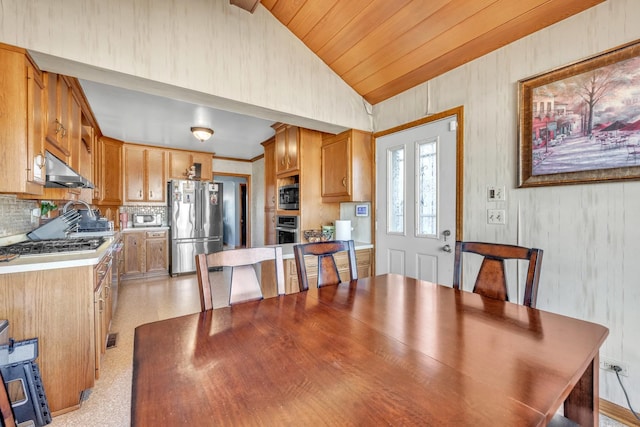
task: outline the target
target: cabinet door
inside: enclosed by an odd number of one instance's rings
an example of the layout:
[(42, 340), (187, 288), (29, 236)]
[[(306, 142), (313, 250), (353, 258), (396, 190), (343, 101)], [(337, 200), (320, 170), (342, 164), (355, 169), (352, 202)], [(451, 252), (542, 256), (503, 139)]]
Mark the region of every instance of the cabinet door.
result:
[(322, 170), (321, 175), (321, 185), (322, 197), (342, 197), (349, 198), (351, 194), (351, 141), (350, 136), (346, 136), (332, 138), (324, 141), (322, 146), (321, 155)]
[(122, 150), (123, 142), (107, 138), (100, 138), (99, 181), (99, 185), (101, 189), (101, 203), (105, 204), (118, 205), (122, 204)]
[(167, 233), (163, 231), (161, 232), (147, 232), (146, 241), (146, 273), (164, 272), (168, 272), (168, 257), (167, 250), (168, 244)]
[(286, 145), (287, 171), (299, 170), (299, 132), (298, 134), (299, 128), (298, 127), (288, 126), (286, 132)]
[(287, 140), (286, 142), (287, 134), (285, 126), (280, 128), (276, 129), (275, 140), (275, 148), (276, 174), (284, 173), (287, 169), (286, 157), (287, 151)]
[(264, 181), (265, 189), (265, 209), (276, 209), (276, 185), (275, 162), (275, 140), (271, 140), (264, 144), (264, 161), (265, 183)]
[(265, 245), (276, 245), (276, 225), (275, 223), (276, 211), (272, 209), (265, 209)]
[(25, 60), (27, 69), (27, 168), (27, 181), (41, 186), (36, 188), (38, 194), (42, 194), (42, 186), (45, 182), (44, 141), (45, 108), (44, 83), (41, 73), (27, 60)]
[(169, 154), (169, 179), (186, 179), (188, 171), (192, 164), (192, 160), (191, 153), (182, 151), (171, 151)]
[(209, 181), (213, 180), (212, 161), (212, 155), (204, 153), (193, 153), (192, 155), (193, 163), (201, 163), (201, 170), (200, 177), (201, 175), (201, 180), (205, 181)]
[(45, 171), (43, 166), (42, 131), (43, 133), (42, 112), (44, 107), (42, 103), (42, 88), (39, 73), (29, 62), (24, 53), (0, 48), (0, 144), (4, 162), (0, 170), (0, 192), (7, 193), (21, 193), (42, 194)]
[(163, 150), (157, 149), (147, 149), (146, 154), (146, 164), (145, 168), (147, 172), (147, 201), (152, 202), (166, 202), (165, 192), (166, 194), (166, 169), (165, 154)]
[(48, 150), (65, 162), (69, 162), (70, 153), (69, 134), (69, 112), (70, 92), (71, 90), (63, 76), (53, 73), (46, 73), (45, 83), (46, 87), (47, 105), (47, 119), (46, 146)]
[(145, 240), (145, 236), (144, 232), (128, 232), (124, 234), (124, 275), (135, 275), (144, 273), (144, 253), (145, 249), (144, 244)]
[(124, 149), (124, 168), (123, 172), (125, 185), (125, 202), (141, 202), (145, 200), (144, 180), (145, 178), (145, 164), (144, 160), (145, 154), (145, 149), (139, 146), (132, 146), (126, 145)]
[(97, 380), (100, 376), (101, 368), (101, 359), (103, 352), (102, 345), (104, 334), (103, 330), (104, 324), (104, 311), (105, 307), (104, 294), (104, 287), (102, 285), (94, 291), (94, 347), (95, 369), (95, 377)]

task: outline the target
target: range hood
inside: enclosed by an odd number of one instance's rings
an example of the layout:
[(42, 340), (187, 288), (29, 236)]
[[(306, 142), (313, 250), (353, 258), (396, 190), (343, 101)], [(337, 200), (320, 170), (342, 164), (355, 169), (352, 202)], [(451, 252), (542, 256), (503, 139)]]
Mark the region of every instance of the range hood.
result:
[(90, 181), (83, 177), (61, 160), (46, 150), (46, 177), (45, 188), (94, 188), (94, 185)]

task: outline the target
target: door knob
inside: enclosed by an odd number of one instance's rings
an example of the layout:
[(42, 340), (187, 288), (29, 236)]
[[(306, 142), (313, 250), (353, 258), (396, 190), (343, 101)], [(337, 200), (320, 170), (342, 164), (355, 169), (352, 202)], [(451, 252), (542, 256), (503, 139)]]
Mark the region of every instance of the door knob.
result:
[(451, 253), (452, 251), (452, 250), (451, 246), (447, 244), (442, 247), (442, 249), (444, 252)]
[(446, 242), (448, 237), (451, 235), (451, 231), (449, 230), (444, 230), (442, 234), (443, 234), (444, 238), (445, 243)]

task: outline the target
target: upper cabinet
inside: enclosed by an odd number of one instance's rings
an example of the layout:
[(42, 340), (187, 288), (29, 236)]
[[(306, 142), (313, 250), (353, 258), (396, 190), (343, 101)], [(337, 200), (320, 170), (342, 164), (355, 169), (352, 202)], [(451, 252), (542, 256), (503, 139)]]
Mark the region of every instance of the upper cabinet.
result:
[(166, 199), (166, 169), (165, 154), (164, 150), (137, 145), (125, 144), (124, 149), (124, 171), (125, 195), (125, 203), (130, 202), (138, 202), (165, 203)]
[(299, 162), (300, 140), (299, 127), (279, 123), (273, 125), (275, 133), (276, 175), (281, 176), (292, 175), (298, 173), (300, 166)]
[(31, 61), (26, 51), (6, 45), (0, 44), (0, 115), (0, 144), (5, 161), (0, 169), (0, 192), (42, 195), (45, 178), (44, 145), (44, 117), (45, 109), (44, 86), (41, 73)]
[(63, 161), (68, 163), (71, 155), (70, 120), (71, 101), (72, 97), (71, 92), (71, 88), (66, 77), (53, 73), (45, 73), (45, 82), (47, 99), (46, 140), (46, 149)]
[(93, 164), (95, 181), (94, 186), (93, 203), (99, 205), (107, 205), (118, 206), (122, 204), (122, 170), (123, 142), (118, 140), (106, 137), (100, 137), (95, 143)]
[(191, 167), (195, 164), (200, 164), (200, 179), (206, 181), (210, 181), (213, 179), (212, 166), (212, 154), (201, 152), (192, 152), (177, 150), (169, 150), (169, 179), (187, 179)]
[(323, 202), (344, 202), (371, 201), (372, 195), (373, 166), (372, 162), (373, 150), (371, 133), (355, 130), (349, 130), (336, 135), (325, 135), (323, 139), (321, 157), (322, 171), (321, 178), (322, 198)]

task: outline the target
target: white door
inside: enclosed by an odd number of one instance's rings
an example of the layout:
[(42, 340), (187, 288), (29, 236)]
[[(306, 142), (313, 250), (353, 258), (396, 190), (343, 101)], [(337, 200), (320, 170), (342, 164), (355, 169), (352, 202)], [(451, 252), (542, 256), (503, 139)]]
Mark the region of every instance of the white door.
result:
[(454, 115), (376, 138), (377, 189), (376, 274), (396, 273), (441, 284), (452, 285), (456, 228), (456, 140), (457, 116)]

